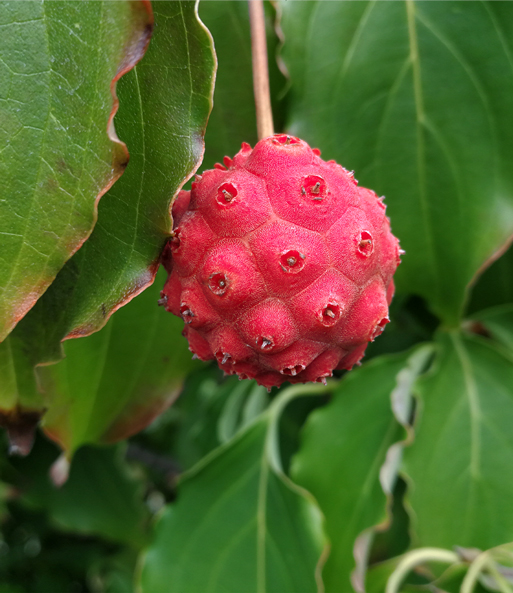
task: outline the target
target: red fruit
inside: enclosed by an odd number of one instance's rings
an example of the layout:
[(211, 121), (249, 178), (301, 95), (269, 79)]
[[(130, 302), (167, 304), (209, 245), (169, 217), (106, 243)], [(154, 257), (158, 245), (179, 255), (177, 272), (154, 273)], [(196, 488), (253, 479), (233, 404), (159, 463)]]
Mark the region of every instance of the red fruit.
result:
[(358, 187), (353, 175), (333, 161), (326, 162), (302, 140), (282, 133), (260, 141), (253, 150), (246, 143), (233, 159), (225, 157), (224, 163), (196, 178), (190, 193), (181, 191), (173, 206), (174, 234), (163, 254), (163, 262), (169, 274), (161, 299), (167, 310), (183, 317), (190, 348), (202, 360), (215, 358), (226, 373), (254, 379), (268, 388), (287, 382), (325, 381), (335, 369), (349, 369), (363, 357), (367, 344), (380, 334), (388, 322), (388, 307), (394, 291), (392, 277), (399, 263), (400, 250), (397, 239), (392, 235), (382, 199), (370, 190)]

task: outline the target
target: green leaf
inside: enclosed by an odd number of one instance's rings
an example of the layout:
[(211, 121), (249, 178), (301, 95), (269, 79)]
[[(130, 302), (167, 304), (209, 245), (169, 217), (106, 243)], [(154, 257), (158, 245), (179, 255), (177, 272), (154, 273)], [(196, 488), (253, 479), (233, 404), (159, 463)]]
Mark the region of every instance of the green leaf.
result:
[(0, 174), (4, 194), (0, 202), (0, 341), (4, 338), (47, 288), (63, 265), (88, 237), (96, 221), (98, 200), (121, 174), (127, 162), (127, 148), (118, 139), (110, 122), (116, 110), (115, 81), (142, 57), (152, 31), (151, 9), (148, 2), (0, 2)]
[(72, 463), (69, 478), (65, 484), (58, 489), (52, 482), (49, 475), (50, 464), (56, 460), (56, 449), (40, 440), (36, 449), (26, 458), (14, 460), (13, 464), (18, 473), (16, 484), (21, 494), (21, 503), (32, 508), (45, 510), (60, 529), (69, 532), (76, 532), (86, 535), (98, 535), (108, 539), (140, 546), (144, 544), (147, 537), (146, 530), (149, 513), (142, 500), (141, 483), (136, 481), (124, 459), (124, 446), (104, 448), (85, 447), (78, 451)]
[[(199, 10), (200, 17), (213, 35), (218, 63), (213, 110), (207, 127), (205, 157), (202, 169), (210, 169), (226, 155), (232, 156), (239, 151), (243, 141), (254, 144), (258, 141), (257, 133), (252, 73), (251, 43), (248, 6), (247, 2), (233, 1), (200, 1)], [(273, 112), (276, 130), (280, 130), (283, 124), (282, 105), (277, 99), (278, 92), (283, 88), (285, 81), (274, 58), (277, 49), (278, 39), (274, 29), (274, 8), (270, 2), (265, 2), (267, 41), (269, 60), (269, 73)]]
[(155, 3), (156, 31), (144, 60), (119, 83), (120, 109), (116, 122), (120, 136), (126, 139), (131, 155), (130, 163), (125, 174), (100, 203), (98, 224), (88, 241), (63, 269), (49, 289), (20, 326), (18, 331), (34, 364), (53, 362), (61, 356), (60, 343), (62, 339), (87, 335), (103, 327), (111, 314), (153, 282), (161, 250), (171, 231), (169, 211), (171, 199), (199, 165), (203, 150), (203, 135), (210, 109), (214, 71), (214, 59), (211, 38), (197, 18), (194, 1)]
[[(417, 359), (409, 364), (410, 354), (375, 358), (361, 368), (350, 372), (339, 385), (330, 404), (312, 413), (305, 426), (302, 445), (292, 464), (292, 478), (315, 496), (326, 519), (326, 530), (331, 542), (331, 551), (323, 572), (323, 578), (327, 592), (351, 591), (350, 575), (355, 565), (353, 550), (356, 538), (365, 530), (385, 520), (387, 499), (380, 483), (380, 473), (390, 447), (402, 437), (404, 431), (395, 418), (391, 406), (391, 393), (398, 389), (400, 373), (406, 371), (407, 385), (419, 373), (431, 349), (427, 348), (416, 352)], [(409, 394), (409, 389), (403, 390), (403, 401)], [(394, 474), (385, 480), (393, 485)]]
[(283, 592), (288, 591), (311, 593), (317, 590), (316, 568), (324, 546), (319, 511), (311, 498), (283, 474), (279, 458), (277, 427), (281, 411), (292, 397), (325, 392), (325, 388), (317, 386), (301, 386), (286, 390), (264, 413), (227, 443), (214, 451), (188, 473), (180, 484), (177, 503), (167, 507), (157, 526), (155, 540), (142, 558), (141, 590), (148, 593), (158, 591), (197, 593)]
[[(67, 341), (64, 346), (66, 358), (57, 364), (38, 368), (38, 375), (45, 394), (48, 410), (43, 419), (43, 430), (70, 455), (81, 445), (87, 443), (109, 443), (126, 438), (142, 429), (177, 398), (185, 375), (202, 364), (193, 362), (185, 340), (181, 336), (183, 321), (156, 306), (159, 288), (157, 283), (114, 315), (101, 331), (83, 339)], [(159, 281), (165, 276), (163, 269)]]
[(396, 568), (402, 557), (395, 557), (371, 566), (367, 571), (365, 577), (365, 593), (382, 593), (385, 591), (387, 582), (390, 576)]
[(289, 131), (322, 148), (324, 158), (333, 158), (354, 172), (362, 184), (385, 196), (393, 227), (406, 253), (396, 275), (398, 290), (425, 296), (434, 312), (450, 325), (457, 325), (462, 313), (468, 285), (480, 268), (508, 241), (513, 232), (513, 116), (510, 98), (513, 94), (513, 4), (505, 2), (398, 2), (282, 2), (282, 26), (285, 36), (283, 55), (291, 77)]
[[(55, 424), (62, 411), (62, 402), (72, 397), (78, 400), (97, 387), (78, 386), (75, 395), (64, 395), (69, 389), (62, 373), (73, 371), (68, 361), (56, 372), (57, 397), (50, 388), (45, 401), (38, 392), (31, 366), (58, 361), (62, 356), (61, 340), (86, 335), (102, 327), (112, 313), (154, 281), (160, 251), (170, 231), (169, 207), (171, 198), (199, 164), (203, 149), (202, 137), (211, 106), (214, 60), (210, 36), (198, 20), (194, 2), (158, 2), (155, 11), (157, 29), (145, 60), (119, 82), (120, 110), (116, 122), (120, 135), (127, 140), (132, 155), (126, 173), (100, 203), (98, 224), (88, 241), (61, 271), (54, 282), (9, 338), (11, 342), (0, 347), (0, 388), (0, 406), (10, 431), (26, 422), (27, 412), (34, 418), (44, 408), (56, 404), (57, 408), (49, 411), (48, 422), (60, 432), (68, 432), (65, 441), (67, 448), (73, 448), (81, 442), (95, 442), (101, 435), (100, 424), (111, 431), (112, 414), (100, 418), (95, 432), (86, 437), (84, 419), (79, 429), (68, 424), (60, 430)], [(174, 364), (183, 361), (184, 342), (180, 336), (176, 361), (162, 374), (163, 385), (178, 371), (175, 388), (188, 369), (187, 364), (182, 371)], [(144, 301), (153, 313), (140, 312), (140, 322), (148, 321), (154, 327), (159, 286), (152, 293), (154, 302)], [(104, 345), (106, 339), (105, 334), (84, 346), (67, 344), (69, 352), (91, 351), (96, 340)], [(135, 430), (133, 406), (124, 407), (127, 417), (116, 421), (121, 434), (127, 434), (121, 426), (126, 420)], [(129, 391), (120, 398), (116, 407), (108, 397), (105, 405), (120, 411), (135, 394)], [(146, 413), (151, 405), (157, 406), (146, 419), (141, 417), (140, 428), (161, 409), (150, 396), (150, 404), (141, 406)], [(145, 328), (136, 323), (136, 335), (148, 339)], [(17, 447), (26, 451), (31, 437), (26, 435)], [(175, 347), (168, 342), (163, 356), (170, 356)], [(80, 432), (72, 446), (70, 431), (76, 428)], [(178, 327), (174, 324), (168, 340), (176, 336)], [(83, 376), (80, 362), (76, 360), (77, 376)], [(137, 349), (137, 343), (129, 338), (126, 343)], [(84, 404), (93, 414), (96, 407), (92, 404)], [(107, 392), (114, 393), (116, 388), (107, 387)], [(140, 368), (137, 362), (130, 371)], [(41, 373), (52, 376), (53, 370)], [(148, 365), (156, 373), (155, 365)]]
[(405, 450), (404, 465), (410, 488), (409, 500), (413, 515), (412, 519), (417, 545), (451, 548), (455, 545), (485, 549), (511, 541), (513, 530), (513, 517), (510, 511), (513, 497), (513, 479), (511, 471), (511, 461), (513, 453), (513, 358), (506, 356), (489, 341), (453, 333), (440, 333), (438, 337), (438, 357), (429, 375), (419, 381), (418, 388), (421, 397), (419, 418), (416, 424), (416, 436), (413, 445)]

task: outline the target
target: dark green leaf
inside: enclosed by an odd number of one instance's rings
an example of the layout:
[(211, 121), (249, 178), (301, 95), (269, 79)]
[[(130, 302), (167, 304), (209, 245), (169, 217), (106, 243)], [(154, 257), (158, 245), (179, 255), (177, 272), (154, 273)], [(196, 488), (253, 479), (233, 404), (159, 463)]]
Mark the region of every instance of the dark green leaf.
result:
[(456, 545), (486, 549), (512, 540), (513, 526), (511, 503), (513, 496), (513, 479), (511, 468), (513, 449), (513, 360), (494, 347), (492, 342), (476, 338), (469, 338), (455, 332), (438, 336), (438, 356), (431, 372), (417, 384), (421, 398), (421, 409), (413, 445), (405, 451), (404, 465), (410, 487), (409, 501), (413, 512), (413, 525), (417, 545), (450, 548)]
[(89, 235), (95, 223), (98, 200), (122, 172), (127, 162), (126, 148), (109, 126), (116, 109), (115, 81), (142, 57), (151, 33), (151, 10), (148, 2), (27, 2), (0, 2), (0, 174), (3, 194), (0, 203), (0, 341), (4, 338), (47, 288), (63, 265)]
[[(323, 572), (326, 592), (351, 591), (350, 574), (355, 565), (353, 550), (356, 538), (366, 529), (375, 526), (386, 519), (386, 496), (380, 483), (380, 475), (389, 448), (401, 438), (403, 430), (394, 416), (391, 406), (391, 393), (400, 388), (403, 400), (408, 397), (411, 382), (421, 370), (430, 351), (429, 347), (417, 351), (414, 355), (404, 354), (391, 357), (379, 357), (347, 375), (338, 387), (330, 404), (312, 414), (306, 424), (302, 445), (292, 464), (292, 478), (315, 496), (326, 519), (326, 530), (331, 542), (331, 552)], [(381, 476), (390, 485), (394, 479), (393, 467), (391, 476)]]
[(188, 473), (180, 485), (177, 503), (168, 507), (157, 526), (155, 540), (144, 556), (141, 581), (141, 591), (151, 593), (158, 591), (200, 593), (235, 593), (261, 591), (281, 593), (288, 591), (311, 593), (317, 589), (316, 569), (323, 547), (320, 513), (311, 498), (289, 480), (281, 471), (277, 438), (277, 426), (281, 410), (292, 397), (302, 394), (313, 394), (317, 391), (323, 392), (324, 388), (303, 386), (289, 389), (263, 414), (230, 441), (213, 452)]
[(510, 104), (513, 93), (513, 4), (508, 2), (419, 2), (411, 0), (392, 2), (283, 2), (284, 59), (291, 75), (290, 115), (287, 129), (322, 149), (324, 157), (336, 159), (347, 168), (354, 169), (361, 183), (386, 196), (393, 229), (407, 252), (397, 273), (398, 289), (424, 296), (432, 308), (447, 324), (456, 325), (462, 313), (469, 281), (493, 254), (502, 248), (513, 232), (513, 111)]

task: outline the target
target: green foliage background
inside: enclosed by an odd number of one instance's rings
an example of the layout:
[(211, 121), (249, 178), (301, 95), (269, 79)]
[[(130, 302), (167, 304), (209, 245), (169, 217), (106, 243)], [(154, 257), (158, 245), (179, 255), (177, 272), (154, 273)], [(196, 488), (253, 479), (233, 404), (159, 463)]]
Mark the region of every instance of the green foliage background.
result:
[[(294, 133), (356, 173), (360, 183), (386, 196), (387, 213), (406, 253), (397, 274), (397, 291), (386, 333), (369, 347), (363, 367), (335, 377), (329, 385), (296, 386), (268, 392), (251, 382), (222, 377), (217, 367), (192, 360), (181, 332), (183, 323), (155, 306), (166, 275), (157, 271), (159, 254), (171, 230), (171, 200), (201, 165), (206, 168), (237, 151), (242, 141), (256, 143), (247, 4), (241, 1), (123, 1), (81, 2), (0, 1), (0, 422), (7, 429), (0, 464), (0, 592), (211, 593), (386, 592), (406, 560), (423, 567), (419, 572), (406, 571), (394, 591), (512, 591), (513, 516), (513, 251), (507, 249), (513, 233), (513, 9), (511, 2), (349, 1), (281, 1), (265, 4), (275, 129)], [(38, 420), (41, 428), (27, 457), (8, 456), (8, 451), (28, 453)], [(438, 564), (425, 548), (443, 549)]]

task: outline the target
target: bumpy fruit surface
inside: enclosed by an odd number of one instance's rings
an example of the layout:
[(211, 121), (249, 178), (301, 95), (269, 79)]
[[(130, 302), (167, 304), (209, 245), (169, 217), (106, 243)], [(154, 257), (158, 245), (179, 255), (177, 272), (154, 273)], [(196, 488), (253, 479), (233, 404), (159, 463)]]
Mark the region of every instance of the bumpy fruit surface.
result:
[(358, 186), (352, 174), (333, 161), (325, 162), (317, 149), (312, 149), (301, 139), (284, 135), (276, 135), (258, 142), (254, 149), (245, 143), (236, 156), (197, 177), (190, 192), (181, 191), (173, 205), (174, 233), (163, 254), (163, 263), (170, 274), (161, 295), (167, 310), (183, 319), (190, 350), (202, 360), (216, 359), (226, 373), (254, 379), (268, 388), (290, 382), (324, 381), (336, 369), (350, 369), (361, 360), (368, 343), (378, 336), (389, 321), (388, 309), (394, 290), (392, 277), (400, 260), (399, 241), (392, 235), (382, 199), (370, 190)]

